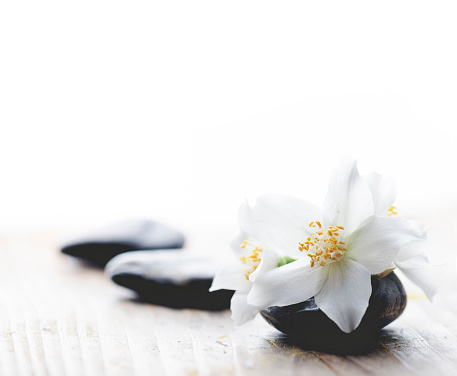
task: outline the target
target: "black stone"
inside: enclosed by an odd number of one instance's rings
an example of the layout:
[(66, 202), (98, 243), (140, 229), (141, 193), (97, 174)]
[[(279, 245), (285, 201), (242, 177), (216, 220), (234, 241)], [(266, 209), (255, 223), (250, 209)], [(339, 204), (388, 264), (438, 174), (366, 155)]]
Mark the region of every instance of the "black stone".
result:
[(371, 278), (372, 292), (367, 310), (358, 328), (349, 334), (344, 332), (317, 307), (313, 298), (297, 304), (283, 307), (273, 306), (261, 311), (261, 315), (273, 326), (287, 335), (291, 342), (309, 350), (314, 350), (340, 354), (360, 354), (370, 351), (378, 345), (378, 337), (381, 329), (399, 317), (405, 309), (406, 303), (406, 294), (402, 284), (396, 275), (392, 272), (383, 278), (375, 277)]
[(164, 224), (158, 222), (147, 220), (132, 220), (101, 229), (72, 240), (64, 244), (61, 248), (61, 252), (76, 257), (86, 260), (95, 265), (103, 267), (113, 257), (121, 253), (137, 250), (147, 249), (149, 250), (160, 249), (181, 248), (184, 243), (184, 236), (176, 230)]
[(105, 270), (106, 274), (117, 284), (126, 287), (135, 291), (144, 302), (175, 308), (191, 308), (207, 310), (220, 310), (229, 308), (233, 291), (223, 290), (208, 292), (216, 272), (222, 265), (218, 262), (180, 250), (171, 250), (169, 251), (141, 251), (128, 253), (117, 256), (108, 263)]

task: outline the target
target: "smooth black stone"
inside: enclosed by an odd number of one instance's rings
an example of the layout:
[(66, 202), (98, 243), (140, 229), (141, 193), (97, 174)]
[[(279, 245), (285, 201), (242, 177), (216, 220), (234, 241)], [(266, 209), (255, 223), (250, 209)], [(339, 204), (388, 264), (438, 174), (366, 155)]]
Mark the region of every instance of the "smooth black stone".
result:
[(221, 265), (220, 263), (200, 256), (193, 255), (181, 250), (171, 250), (167, 251), (142, 251), (125, 253), (114, 258), (106, 265), (105, 273), (117, 284), (126, 287), (135, 291), (141, 299), (147, 302), (174, 308), (191, 308), (207, 310), (220, 310), (229, 308), (233, 291), (223, 290), (212, 292), (208, 291), (216, 272)]
[(147, 220), (134, 220), (116, 224), (99, 230), (72, 240), (66, 243), (61, 247), (61, 251), (65, 254), (80, 258), (101, 267), (105, 266), (107, 262), (115, 256), (122, 253), (137, 250), (172, 249), (181, 248), (184, 243), (184, 235), (172, 228), (159, 222)]
[(402, 284), (396, 275), (392, 272), (383, 278), (375, 277), (371, 278), (372, 292), (367, 310), (358, 328), (349, 334), (345, 333), (316, 306), (313, 298), (297, 304), (283, 307), (273, 306), (261, 311), (261, 315), (273, 326), (287, 335), (291, 342), (309, 350), (314, 350), (340, 354), (360, 354), (370, 351), (378, 345), (378, 337), (381, 329), (399, 317), (406, 307), (406, 294)]

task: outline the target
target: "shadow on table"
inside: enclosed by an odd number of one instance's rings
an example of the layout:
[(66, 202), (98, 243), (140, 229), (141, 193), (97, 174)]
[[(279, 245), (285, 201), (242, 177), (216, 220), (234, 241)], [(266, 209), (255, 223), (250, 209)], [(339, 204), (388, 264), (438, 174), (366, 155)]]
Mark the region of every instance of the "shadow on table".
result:
[(319, 338), (313, 338), (313, 342), (310, 342), (309, 339), (301, 339), (291, 338), (285, 334), (280, 333), (269, 340), (277, 347), (288, 352), (298, 348), (304, 351), (315, 351), (328, 353), (338, 355), (364, 355), (377, 353), (386, 351), (386, 347), (383, 343), (403, 342), (401, 334), (396, 331), (387, 329), (382, 329), (379, 333), (379, 335), (374, 337), (370, 336), (365, 336), (359, 333), (353, 337), (334, 338), (323, 335)]

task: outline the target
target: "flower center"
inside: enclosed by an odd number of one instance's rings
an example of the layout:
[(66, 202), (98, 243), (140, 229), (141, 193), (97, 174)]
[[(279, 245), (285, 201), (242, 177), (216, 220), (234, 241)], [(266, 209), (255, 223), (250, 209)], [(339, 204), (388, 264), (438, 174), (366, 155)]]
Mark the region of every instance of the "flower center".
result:
[(318, 229), (303, 243), (299, 242), (299, 251), (307, 251), (307, 255), (312, 259), (310, 261), (311, 267), (318, 266), (322, 266), (339, 261), (344, 255), (346, 251), (345, 243), (343, 240), (343, 236), (344, 228), (341, 226), (330, 226), (327, 228), (323, 228), (322, 224), (318, 221), (309, 223), (309, 227)]
[(249, 277), (257, 268), (260, 264), (263, 252), (263, 248), (256, 245), (252, 239), (249, 239), (244, 241), (240, 247), (247, 251), (248, 256), (241, 256), (240, 259), (243, 264), (245, 264), (245, 274), (247, 280)]

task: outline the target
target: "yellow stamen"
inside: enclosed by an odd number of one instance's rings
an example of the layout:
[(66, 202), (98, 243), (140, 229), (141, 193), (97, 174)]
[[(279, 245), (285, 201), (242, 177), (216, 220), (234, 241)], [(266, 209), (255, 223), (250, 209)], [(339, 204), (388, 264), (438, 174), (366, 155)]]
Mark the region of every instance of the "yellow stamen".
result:
[(307, 250), (307, 256), (310, 257), (310, 261), (311, 267), (318, 266), (324, 267), (329, 263), (337, 262), (343, 257), (346, 250), (342, 231), (345, 229), (341, 226), (330, 226), (327, 228), (323, 228), (322, 224), (318, 221), (314, 221), (310, 223), (309, 227), (314, 228), (317, 224), (318, 229), (304, 242), (299, 242), (299, 251)]
[(251, 252), (252, 253), (248, 256), (240, 256), (240, 261), (244, 264), (246, 265), (245, 274), (246, 279), (249, 279), (250, 275), (256, 270), (260, 263), (263, 252), (263, 248), (260, 248), (252, 244), (252, 240), (248, 240), (243, 243), (242, 248), (246, 248), (246, 246), (253, 247), (254, 247)]
[(398, 212), (393, 211), (397, 208), (395, 206), (391, 206), (387, 211), (387, 213), (388, 211), (387, 216), (391, 217), (398, 214)]

